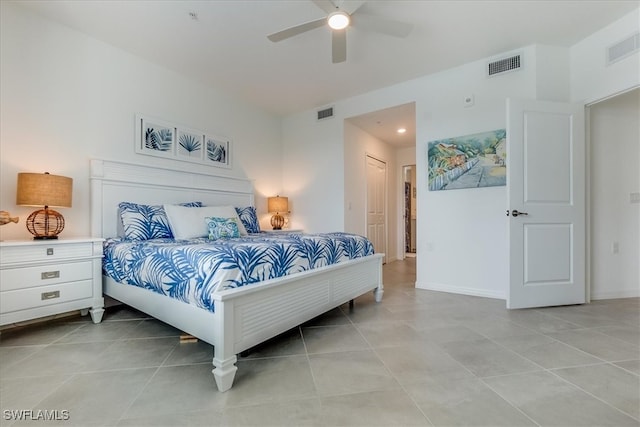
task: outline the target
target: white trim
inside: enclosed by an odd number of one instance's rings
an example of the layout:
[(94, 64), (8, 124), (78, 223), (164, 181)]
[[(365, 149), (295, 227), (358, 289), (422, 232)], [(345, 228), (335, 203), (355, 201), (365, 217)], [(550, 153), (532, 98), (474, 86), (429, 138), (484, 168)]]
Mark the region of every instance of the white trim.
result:
[(591, 295), (591, 300), (604, 300), (608, 299), (631, 298), (636, 298), (640, 297), (640, 287), (635, 289), (631, 289), (621, 290), (613, 292), (601, 292), (595, 293)]
[(437, 291), (458, 294), (490, 298), (497, 299), (506, 300), (506, 293), (502, 292), (493, 292), (474, 288), (462, 287), (430, 282), (423, 284), (416, 282), (415, 286), (419, 289)]
[(600, 102), (606, 101), (634, 90), (640, 88), (640, 83), (632, 86), (618, 91), (599, 98), (593, 98), (589, 100), (584, 101), (585, 106), (589, 107)]

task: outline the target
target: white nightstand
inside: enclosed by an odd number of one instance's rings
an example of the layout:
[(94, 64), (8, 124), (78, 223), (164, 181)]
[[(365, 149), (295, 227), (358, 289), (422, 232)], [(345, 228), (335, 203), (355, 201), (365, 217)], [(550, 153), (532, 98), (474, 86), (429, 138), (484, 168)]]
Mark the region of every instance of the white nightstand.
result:
[(81, 314), (85, 315), (90, 311), (93, 323), (100, 323), (104, 310), (104, 301), (102, 291), (102, 282), (101, 261), (103, 254), (102, 245), (103, 239), (95, 238), (80, 238), (76, 239), (5, 241), (0, 242), (0, 325), (4, 325), (81, 309)]
[(280, 234), (292, 234), (290, 233), (296, 234), (303, 233), (303, 229), (281, 229), (279, 230), (268, 229), (264, 230), (261, 230), (267, 233)]

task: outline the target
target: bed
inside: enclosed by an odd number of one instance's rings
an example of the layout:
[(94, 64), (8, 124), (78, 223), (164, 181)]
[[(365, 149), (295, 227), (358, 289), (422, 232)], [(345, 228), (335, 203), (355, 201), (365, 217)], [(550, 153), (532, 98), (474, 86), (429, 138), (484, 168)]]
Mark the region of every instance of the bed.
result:
[[(103, 291), (105, 295), (148, 314), (214, 346), (213, 373), (218, 390), (224, 392), (232, 387), (236, 371), (237, 354), (249, 349), (298, 325), (370, 291), (374, 293), (376, 302), (380, 302), (383, 294), (382, 273), (382, 254), (377, 253), (254, 283), (249, 286), (215, 286), (210, 295), (212, 306), (208, 309), (137, 286), (124, 285), (104, 273), (103, 278)], [(91, 220), (92, 236), (105, 238), (107, 242), (122, 234), (120, 219), (119, 204), (124, 201), (146, 204), (178, 204), (196, 200), (207, 206), (233, 206), (242, 207), (255, 205), (253, 183), (245, 179), (104, 160), (94, 158), (91, 162)]]

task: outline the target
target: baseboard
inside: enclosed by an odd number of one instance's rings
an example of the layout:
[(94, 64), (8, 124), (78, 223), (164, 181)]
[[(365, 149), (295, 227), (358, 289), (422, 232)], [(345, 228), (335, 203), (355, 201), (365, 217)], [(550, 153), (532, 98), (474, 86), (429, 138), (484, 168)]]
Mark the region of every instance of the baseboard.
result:
[(474, 288), (470, 288), (454, 286), (429, 282), (423, 284), (416, 282), (415, 287), (419, 289), (453, 293), (458, 294), (490, 298), (497, 299), (506, 300), (506, 295), (496, 291), (494, 292), (482, 290)]
[(625, 289), (627, 290), (622, 290), (610, 292), (596, 292), (592, 291), (591, 296), (591, 300), (604, 300), (608, 299), (631, 298), (636, 298), (640, 297), (640, 289)]
[[(505, 300), (507, 299), (506, 295), (497, 291), (493, 292), (472, 288), (454, 286), (443, 284), (430, 282), (424, 283), (415, 282), (415, 288), (420, 289), (453, 293), (458, 294), (482, 297)], [(626, 298), (640, 298), (640, 289), (628, 289), (610, 292), (592, 292), (591, 296), (591, 300), (600, 300)]]

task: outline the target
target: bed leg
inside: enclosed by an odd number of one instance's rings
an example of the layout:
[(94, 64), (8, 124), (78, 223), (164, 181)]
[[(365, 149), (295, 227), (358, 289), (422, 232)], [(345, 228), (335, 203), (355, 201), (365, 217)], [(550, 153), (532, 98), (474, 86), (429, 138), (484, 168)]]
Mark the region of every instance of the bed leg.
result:
[(94, 307), (89, 310), (90, 315), (91, 313), (92, 323), (97, 324), (101, 322), (103, 315), (105, 311), (104, 308), (100, 307)]
[(237, 358), (235, 355), (227, 359), (221, 360), (215, 357), (214, 356), (213, 363), (215, 367), (212, 371), (219, 391), (222, 392), (229, 390), (232, 386), (235, 375), (237, 368), (235, 365)]
[(373, 290), (374, 294), (375, 300), (377, 303), (381, 302), (384, 291), (382, 285)]

